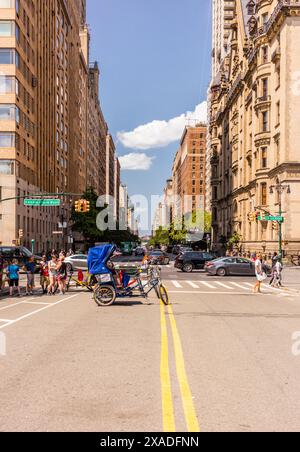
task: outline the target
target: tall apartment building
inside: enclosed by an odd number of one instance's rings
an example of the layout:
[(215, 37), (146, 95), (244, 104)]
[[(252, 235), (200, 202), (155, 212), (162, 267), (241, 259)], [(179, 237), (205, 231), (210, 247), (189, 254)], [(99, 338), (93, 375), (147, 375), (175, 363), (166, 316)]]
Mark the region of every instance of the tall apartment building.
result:
[(206, 188), (206, 140), (207, 128), (205, 124), (199, 124), (194, 127), (186, 127), (181, 141), (179, 149), (174, 160), (173, 171), (174, 211), (175, 218), (180, 218), (184, 215), (201, 210), (205, 210)]
[(120, 210), (120, 195), (121, 175), (121, 168), (119, 159), (115, 155), (114, 164), (114, 191), (115, 207), (115, 217), (119, 222), (120, 216), (119, 217)]
[(96, 62), (90, 64), (89, 73), (89, 99), (88, 132), (88, 150), (87, 173), (87, 182), (88, 186), (93, 187), (98, 195), (104, 195), (106, 192), (106, 138), (108, 134), (108, 128), (103, 115), (99, 99), (99, 81), (100, 73), (98, 63)]
[[(278, 249), (278, 229), (275, 224), (269, 221), (251, 221), (251, 213), (278, 215), (281, 202), (285, 220), (283, 227), (283, 240), (284, 250), (288, 253), (298, 252), (300, 245), (300, 168), (298, 144), (300, 140), (299, 118), (300, 114), (299, 90), (297, 77), (300, 61), (299, 47), (300, 43), (300, 3), (296, 0), (276, 0), (270, 1), (238, 0), (234, 20), (232, 24), (232, 37), (229, 55), (225, 56), (221, 77), (213, 84), (212, 113), (210, 126), (212, 133), (212, 176), (214, 244), (219, 247), (220, 239), (228, 238), (235, 232), (239, 233), (244, 251), (273, 251)], [(281, 187), (285, 187), (281, 194), (274, 186)]]
[[(207, 97), (208, 101), (208, 122), (210, 122), (211, 116), (211, 104), (216, 83), (218, 84), (220, 80), (225, 57), (228, 53), (230, 48), (231, 26), (235, 13), (236, 0), (212, 0), (212, 78)], [(206, 182), (207, 191), (206, 192), (206, 202), (207, 210), (211, 211), (212, 204), (212, 194), (211, 185), (212, 169), (211, 165), (212, 153), (212, 143), (211, 130), (208, 128), (207, 137)]]
[(235, 7), (236, 0), (212, 0), (212, 10), (213, 16), (212, 37), (213, 41), (212, 48), (212, 68), (213, 78), (217, 75), (221, 64), (225, 56), (228, 52), (229, 48), (229, 41), (231, 29), (231, 22), (234, 17)]
[[(82, 193), (87, 186), (94, 185), (99, 194), (106, 193), (106, 147), (107, 127), (97, 99), (98, 87), (97, 68), (89, 68), (89, 34), (86, 24), (86, 0), (0, 0), (0, 199), (29, 196), (44, 193)], [(18, 239), (20, 228), (24, 233), (23, 244), (29, 248), (33, 239), (36, 249), (59, 248), (65, 244), (61, 236), (52, 234), (59, 229), (59, 224), (70, 218), (72, 203), (68, 196), (61, 199), (61, 208), (25, 208), (22, 199), (0, 203), (0, 244), (11, 245)], [(95, 129), (96, 141), (92, 144), (90, 134), (92, 121), (96, 118)], [(114, 180), (114, 156), (109, 164), (112, 168), (111, 178)], [(109, 192), (115, 192), (113, 182)]]

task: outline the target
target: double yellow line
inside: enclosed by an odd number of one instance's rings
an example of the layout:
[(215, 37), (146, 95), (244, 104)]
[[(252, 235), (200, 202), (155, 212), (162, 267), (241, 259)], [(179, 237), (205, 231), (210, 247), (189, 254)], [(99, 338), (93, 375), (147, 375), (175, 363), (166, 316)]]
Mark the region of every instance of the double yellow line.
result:
[(167, 313), (169, 317), (171, 328), (174, 347), (174, 352), (176, 365), (176, 369), (181, 395), (186, 424), (189, 432), (200, 432), (199, 424), (192, 395), (188, 381), (184, 359), (182, 345), (175, 318), (172, 306), (169, 305), (166, 309), (162, 302), (161, 305), (161, 378), (162, 400), (163, 422), (164, 432), (176, 432), (174, 409), (169, 362), (169, 349), (167, 323)]

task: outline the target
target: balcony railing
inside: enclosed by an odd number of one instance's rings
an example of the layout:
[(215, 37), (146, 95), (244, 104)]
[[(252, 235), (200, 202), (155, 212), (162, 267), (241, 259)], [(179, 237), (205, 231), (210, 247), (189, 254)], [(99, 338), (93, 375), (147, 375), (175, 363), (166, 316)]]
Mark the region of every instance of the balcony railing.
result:
[(270, 95), (267, 95), (260, 97), (256, 99), (255, 104), (255, 108), (259, 108), (265, 106), (265, 105), (270, 103), (271, 101), (271, 97)]

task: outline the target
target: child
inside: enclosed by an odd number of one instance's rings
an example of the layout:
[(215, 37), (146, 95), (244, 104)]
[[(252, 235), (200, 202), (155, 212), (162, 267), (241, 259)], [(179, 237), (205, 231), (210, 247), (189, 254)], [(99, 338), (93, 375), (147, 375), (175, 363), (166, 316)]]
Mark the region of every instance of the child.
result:
[(8, 266), (7, 271), (8, 276), (9, 280), (10, 293), (10, 297), (12, 297), (14, 293), (14, 287), (16, 287), (18, 292), (18, 296), (20, 297), (21, 296), (21, 292), (19, 282), (19, 278), (20, 266), (19, 268), (18, 263), (15, 259), (12, 264)]
[(26, 271), (27, 277), (26, 296), (31, 295), (33, 295), (33, 291), (35, 283), (34, 279), (35, 271), (35, 261), (33, 256), (25, 265), (24, 268)]

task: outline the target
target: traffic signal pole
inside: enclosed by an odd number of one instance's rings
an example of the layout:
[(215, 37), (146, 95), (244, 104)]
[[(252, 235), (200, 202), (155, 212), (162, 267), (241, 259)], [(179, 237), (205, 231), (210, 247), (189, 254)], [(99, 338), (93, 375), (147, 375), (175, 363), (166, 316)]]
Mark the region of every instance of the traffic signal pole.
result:
[[(282, 229), (282, 225), (283, 225), (282, 221), (279, 221), (279, 230), (278, 228), (279, 236), (279, 253), (281, 260), (283, 257), (283, 252)], [(279, 215), (282, 216), (282, 194), (280, 191), (279, 200)]]

